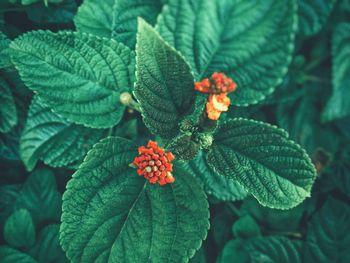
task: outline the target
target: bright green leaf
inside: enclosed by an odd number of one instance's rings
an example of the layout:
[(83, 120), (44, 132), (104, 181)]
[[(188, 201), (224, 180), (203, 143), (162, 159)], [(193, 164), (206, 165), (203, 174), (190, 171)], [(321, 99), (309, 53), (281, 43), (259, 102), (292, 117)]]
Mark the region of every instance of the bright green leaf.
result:
[(155, 24), (157, 16), (161, 9), (162, 5), (160, 0), (106, 0), (102, 1), (98, 0), (85, 0), (79, 8), (78, 12), (74, 19), (75, 24), (78, 30), (80, 31), (94, 34), (98, 36), (113, 38), (125, 44), (134, 50), (136, 40), (137, 22), (137, 18), (140, 17), (144, 18), (147, 22), (153, 25)]
[(326, 22), (337, 0), (298, 0), (299, 6), (299, 32), (304, 35), (311, 36), (317, 34), (322, 28)]
[(343, 23), (337, 26), (335, 30), (333, 35), (332, 46), (333, 66), (332, 75), (333, 81), (333, 92), (323, 112), (322, 116), (323, 120), (327, 121), (331, 121), (336, 119), (340, 119), (350, 115), (350, 100), (348, 99), (350, 96), (350, 43), (350, 24)]
[(286, 209), (292, 208), (302, 202), (305, 198), (310, 196), (311, 188), (316, 177), (316, 171), (310, 159), (304, 150), (298, 145), (289, 139), (286, 132), (271, 125), (255, 121), (243, 119), (234, 119), (228, 121), (220, 126), (214, 137), (214, 143), (207, 156), (208, 163), (220, 174), (229, 178), (236, 180), (263, 205), (273, 208)]
[(194, 100), (194, 96), (193, 79), (190, 68), (181, 55), (164, 41), (153, 28), (140, 18), (137, 40), (137, 46), (136, 50), (137, 56), (137, 81), (134, 93), (141, 106), (145, 124), (154, 133), (166, 138), (170, 138), (177, 134), (179, 130), (179, 122), (188, 112), (193, 104)]
[(319, 212), (314, 215), (308, 226), (307, 241), (306, 251), (304, 261), (307, 262), (329, 262), (346, 263), (350, 262), (350, 234), (349, 236), (350, 228), (350, 207), (349, 205), (331, 198), (330, 197)]
[(35, 242), (35, 227), (30, 213), (25, 209), (20, 209), (11, 214), (5, 223), (4, 230), (4, 237), (7, 243), (12, 246), (21, 248), (22, 247), (31, 247)]
[(243, 187), (233, 180), (229, 179), (214, 172), (212, 168), (208, 165), (206, 159), (205, 161), (204, 155), (200, 152), (195, 159), (189, 162), (188, 166), (195, 175), (200, 179), (203, 184), (204, 189), (207, 194), (215, 196), (218, 200), (228, 201), (228, 200), (232, 201), (243, 200), (247, 196), (247, 192), (245, 191)]
[(29, 88), (37, 92), (41, 100), (56, 112), (72, 122), (94, 128), (105, 128), (113, 126), (121, 120), (125, 108), (119, 101), (120, 93), (132, 89), (134, 74), (134, 53), (124, 45), (113, 40), (99, 38), (91, 35), (67, 32), (55, 33), (48, 31), (34, 31), (21, 36), (11, 43), (12, 50), (11, 55), (13, 62), (18, 70), (23, 81)]
[(245, 105), (261, 101), (279, 85), (287, 71), (293, 52), (295, 32), (297, 27), (297, 5), (295, 0), (253, 0), (249, 1), (241, 0), (170, 0), (163, 10), (158, 21), (157, 28), (164, 39), (172, 45), (185, 56), (194, 71), (197, 80), (210, 75), (216, 71), (224, 72), (234, 79), (238, 86), (237, 92), (232, 95), (232, 103), (236, 105)]
[(0, 258), (2, 263), (37, 263), (37, 261), (35, 260), (30, 256), (18, 250), (5, 246), (0, 246)]
[(68, 184), (67, 189), (63, 197), (63, 211), (60, 238), (62, 246), (71, 262), (166, 262), (186, 262), (199, 249), (209, 227), (208, 216), (208, 204), (204, 193), (193, 177), (184, 170), (176, 166), (174, 170), (175, 183), (167, 186), (152, 185), (143, 178), (138, 176), (136, 170), (129, 167), (137, 154), (137, 147), (131, 142), (122, 138), (110, 137), (96, 144), (88, 154), (84, 162)]
[(57, 191), (55, 178), (51, 171), (43, 169), (41, 170), (37, 170), (33, 172), (24, 184), (20, 192), (15, 206), (18, 208), (24, 208), (28, 210), (31, 214), (35, 223), (38, 224), (49, 221), (59, 221), (61, 212), (61, 194)]
[(39, 159), (51, 166), (58, 167), (67, 166), (75, 162), (83, 159), (87, 152), (94, 144), (107, 135), (107, 131), (100, 129), (92, 129), (70, 123), (58, 115), (52, 112), (49, 108), (44, 106), (36, 96), (32, 102), (30, 107), (26, 124), (21, 136), (20, 147), (21, 157), (28, 170), (32, 170)]
[(38, 236), (38, 240), (35, 246), (30, 250), (30, 254), (40, 263), (61, 263), (68, 262), (62, 249), (59, 242), (59, 225), (55, 224), (50, 224), (41, 230)]
[(18, 120), (16, 107), (12, 93), (9, 85), (6, 81), (5, 79), (0, 76), (0, 132), (4, 133), (8, 132), (17, 124)]

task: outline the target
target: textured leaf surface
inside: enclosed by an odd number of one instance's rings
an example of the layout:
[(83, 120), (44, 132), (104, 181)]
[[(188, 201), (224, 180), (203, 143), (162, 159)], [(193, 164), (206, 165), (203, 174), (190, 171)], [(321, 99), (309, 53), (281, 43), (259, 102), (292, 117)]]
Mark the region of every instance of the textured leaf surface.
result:
[(326, 22), (337, 0), (298, 0), (299, 6), (299, 32), (307, 36), (315, 35), (321, 30), (323, 26)]
[(4, 227), (4, 237), (7, 243), (12, 246), (21, 248), (22, 247), (28, 247), (32, 246), (35, 242), (35, 227), (31, 216), (27, 209), (19, 209), (13, 213), (7, 220)]
[(174, 174), (176, 180), (174, 184), (162, 187), (150, 184), (143, 178), (139, 177), (134, 169), (128, 166), (137, 154), (137, 149), (131, 142), (121, 138), (111, 137), (101, 141), (89, 152), (84, 162), (68, 184), (63, 199), (63, 211), (60, 237), (62, 246), (71, 262), (186, 262), (201, 245), (201, 241), (205, 238), (208, 227), (208, 205), (204, 193), (190, 174), (180, 168), (175, 167)]
[(16, 107), (12, 93), (10, 87), (6, 81), (0, 75), (0, 132), (4, 133), (8, 132), (17, 124), (18, 120)]
[(30, 254), (32, 254), (39, 263), (63, 263), (68, 261), (60, 245), (59, 240), (59, 225), (55, 224), (51, 224), (43, 228), (38, 235), (38, 239), (34, 247), (31, 249)]
[(128, 90), (133, 86), (134, 66), (134, 54), (125, 46), (113, 40), (101, 39), (91, 35), (65, 32), (55, 33), (48, 31), (36, 31), (22, 35), (11, 43), (12, 52), (11, 53), (12, 59), (24, 82), (29, 88), (37, 92), (41, 100), (62, 116), (73, 122), (94, 128), (103, 128), (110, 127), (118, 123), (123, 116), (124, 108), (119, 101), (120, 93)]
[(251, 263), (262, 263), (260, 262), (269, 263), (302, 263), (301, 254), (301, 242), (297, 241), (292, 241), (285, 237), (281, 236), (271, 236), (267, 237), (255, 238), (247, 243), (247, 251), (249, 254)]
[(18, 250), (11, 248), (7, 246), (0, 246), (0, 258), (2, 263), (37, 263), (37, 261), (35, 260), (30, 256)]
[(189, 62), (195, 74), (197, 80), (210, 75), (215, 71), (225, 72), (237, 82), (238, 88), (233, 97), (232, 103), (239, 105), (255, 103), (263, 99), (273, 91), (275, 87), (281, 83), (291, 60), (295, 31), (297, 26), (296, 1), (292, 0), (266, 0), (262, 1), (256, 0), (249, 1), (241, 0), (214, 0), (210, 1), (202, 0), (170, 0), (163, 10), (158, 21), (157, 28), (163, 37), (167, 41), (183, 54)]
[(348, 99), (350, 96), (350, 23), (344, 23), (337, 26), (334, 32), (332, 43), (332, 53), (333, 59), (332, 63), (333, 92), (323, 112), (322, 116), (323, 120), (327, 121), (331, 121), (337, 119), (343, 118), (350, 115), (350, 100)]
[(160, 0), (107, 0), (103, 1), (97, 0), (85, 0), (79, 9), (74, 21), (76, 26), (79, 31), (95, 34), (95, 35), (109, 38), (111, 37), (125, 44), (134, 50), (136, 40), (137, 22), (137, 18), (140, 17), (144, 18), (147, 22), (153, 25), (155, 24), (157, 16), (161, 9), (162, 5)]
[(310, 159), (301, 147), (288, 139), (288, 134), (284, 131), (273, 126), (260, 122), (243, 119), (234, 119), (228, 121), (221, 126), (216, 132), (213, 145), (207, 156), (208, 163), (220, 174), (237, 181), (263, 205), (273, 208), (286, 209), (293, 207), (301, 202), (310, 195), (311, 188), (316, 177), (316, 173)]
[(215, 196), (217, 199), (226, 201), (228, 200), (232, 201), (243, 200), (247, 196), (247, 192), (245, 191), (243, 187), (233, 180), (227, 178), (214, 172), (212, 168), (208, 165), (203, 153), (199, 153), (194, 160), (190, 161), (188, 165), (195, 175), (200, 179), (204, 186), (204, 190), (205, 190), (207, 194)]
[(15, 206), (18, 208), (24, 208), (28, 210), (31, 214), (35, 223), (38, 224), (49, 221), (59, 221), (61, 208), (61, 194), (57, 191), (55, 178), (51, 171), (42, 169), (44, 170), (37, 170), (31, 174), (21, 189)]
[(67, 166), (76, 161), (82, 160), (90, 148), (103, 137), (107, 135), (107, 131), (100, 129), (93, 129), (78, 125), (72, 124), (53, 112), (47, 107), (43, 105), (36, 96), (32, 102), (29, 111), (25, 127), (21, 137), (20, 147), (21, 157), (28, 170), (32, 170), (39, 159), (51, 166), (58, 167)]
[(0, 31), (0, 68), (2, 68), (11, 65), (11, 62), (8, 53), (8, 49), (10, 42), (10, 41), (5, 34)]
[(350, 262), (350, 238), (349, 234), (350, 230), (350, 209), (348, 205), (330, 197), (318, 213), (314, 215), (308, 226), (307, 241), (307, 248), (304, 261), (307, 262), (332, 262), (343, 263)]
[(166, 138), (170, 138), (177, 134), (179, 129), (178, 125), (181, 118), (190, 110), (194, 100), (194, 88), (193, 78), (189, 66), (180, 54), (166, 43), (151, 26), (141, 19), (139, 21), (139, 30), (137, 39), (138, 43), (136, 50), (137, 56), (137, 81), (134, 93), (138, 100), (141, 106), (145, 124), (154, 133)]

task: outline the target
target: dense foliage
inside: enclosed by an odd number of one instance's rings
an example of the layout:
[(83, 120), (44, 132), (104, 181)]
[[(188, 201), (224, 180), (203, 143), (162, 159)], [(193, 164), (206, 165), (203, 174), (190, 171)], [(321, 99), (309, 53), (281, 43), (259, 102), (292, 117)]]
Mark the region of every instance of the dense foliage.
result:
[(350, 0), (31, 0), (0, 0), (0, 262), (10, 263), (19, 262), (59, 263), (64, 262), (199, 262), (350, 263)]

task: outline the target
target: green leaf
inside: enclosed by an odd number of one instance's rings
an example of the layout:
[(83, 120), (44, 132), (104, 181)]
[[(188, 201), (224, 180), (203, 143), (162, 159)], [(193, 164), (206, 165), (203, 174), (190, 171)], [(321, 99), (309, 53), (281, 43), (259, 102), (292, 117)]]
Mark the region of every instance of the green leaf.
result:
[(61, 167), (68, 166), (76, 161), (82, 160), (86, 153), (94, 144), (107, 135), (107, 131), (100, 129), (93, 129), (78, 125), (72, 124), (53, 112), (41, 103), (38, 97), (34, 97), (30, 107), (26, 124), (21, 137), (20, 146), (21, 158), (29, 171), (33, 169), (39, 159), (44, 161), (48, 165), (56, 167)]
[(249, 256), (247, 252), (245, 250), (245, 241), (240, 239), (235, 239), (230, 241), (226, 244), (219, 257), (217, 263), (226, 263), (230, 262), (239, 263), (248, 263), (249, 261)]
[(11, 43), (12, 50), (11, 55), (13, 62), (18, 70), (23, 81), (28, 87), (38, 93), (41, 100), (56, 112), (71, 121), (92, 128), (105, 128), (112, 127), (120, 121), (123, 115), (125, 107), (119, 101), (120, 93), (128, 90), (132, 87), (134, 75), (134, 54), (124, 45), (113, 40), (103, 39), (91, 35), (67, 32), (53, 33), (49, 31), (34, 31), (21, 36)]
[(319, 212), (314, 215), (308, 226), (307, 243), (304, 261), (307, 262), (330, 262), (345, 263), (350, 262), (350, 234), (349, 236), (350, 228), (350, 209), (349, 205), (331, 198), (329, 198)]
[(175, 166), (174, 170), (175, 184), (163, 186), (149, 184), (144, 178), (138, 176), (136, 170), (128, 166), (137, 155), (137, 147), (130, 141), (115, 137), (110, 137), (97, 144), (88, 154), (84, 162), (69, 182), (63, 197), (63, 212), (60, 233), (61, 244), (71, 262), (169, 262), (185, 262), (194, 255), (196, 250), (200, 248), (202, 240), (206, 237), (207, 230), (209, 226), (208, 217), (208, 204), (204, 193), (193, 177), (180, 167)]
[(38, 236), (38, 240), (35, 246), (30, 250), (30, 254), (32, 254), (34, 258), (36, 258), (39, 263), (63, 263), (68, 261), (60, 245), (59, 240), (59, 224), (50, 224), (41, 230)]
[(332, 95), (323, 111), (322, 116), (323, 121), (332, 121), (336, 119), (340, 119), (350, 115), (350, 100), (349, 102), (350, 91), (349, 87), (350, 83), (350, 47), (349, 43), (350, 39), (350, 24), (342, 23), (337, 26), (334, 32), (332, 42), (332, 54), (333, 58), (332, 65), (333, 90)]
[(18, 122), (17, 111), (13, 96), (9, 85), (6, 81), (5, 79), (0, 76), (0, 132), (1, 132), (5, 133), (10, 131), (17, 123)]
[(246, 244), (246, 249), (249, 254), (251, 263), (262, 263), (260, 262), (269, 263), (302, 263), (301, 254), (301, 241), (292, 241), (285, 237), (281, 236), (270, 236), (268, 237), (262, 237), (253, 239)]
[(316, 171), (309, 157), (303, 149), (292, 141), (288, 139), (288, 134), (284, 131), (268, 124), (251, 120), (241, 119), (234, 119), (228, 121), (220, 126), (214, 137), (214, 143), (207, 156), (208, 163), (220, 174), (229, 178), (236, 180), (263, 205), (273, 208), (288, 209), (297, 205), (310, 195), (311, 188), (316, 177)]
[(8, 244), (14, 247), (31, 247), (35, 242), (35, 227), (30, 213), (25, 209), (20, 209), (11, 214), (5, 223), (4, 230), (4, 238)]
[(259, 236), (261, 235), (261, 231), (259, 226), (255, 220), (249, 215), (245, 215), (241, 217), (234, 223), (232, 230), (234, 236), (238, 238), (247, 239), (253, 237)]
[(185, 56), (194, 71), (196, 80), (207, 77), (216, 71), (224, 72), (238, 84), (238, 88), (232, 97), (232, 103), (236, 105), (245, 105), (261, 101), (281, 83), (291, 61), (294, 44), (295, 33), (297, 26), (297, 5), (295, 0), (266, 0), (262, 1), (256, 0), (247, 1), (241, 0), (234, 1), (230, 0), (169, 0), (168, 5), (164, 7), (158, 21), (157, 28), (166, 41), (172, 45)]
[(10, 44), (10, 41), (5, 34), (0, 31), (0, 69), (11, 65), (11, 61), (8, 52), (8, 48)]
[(212, 168), (208, 165), (203, 153), (201, 151), (195, 158), (195, 159), (189, 162), (188, 165), (189, 169), (200, 179), (203, 184), (204, 189), (207, 194), (215, 196), (217, 199), (225, 201), (234, 201), (243, 200), (247, 195), (247, 193), (242, 186), (239, 185), (236, 181), (229, 179), (214, 172)]
[(74, 19), (75, 24), (78, 30), (80, 31), (94, 34), (98, 36), (113, 38), (127, 45), (132, 49), (135, 49), (137, 26), (137, 18), (140, 17), (144, 18), (150, 24), (154, 25), (157, 17), (161, 9), (162, 5), (161, 0), (107, 0), (103, 1), (95, 0), (85, 0), (79, 9)]
[(61, 194), (57, 191), (55, 178), (52, 172), (48, 170), (43, 169), (41, 170), (37, 170), (33, 172), (24, 184), (20, 192), (15, 206), (18, 208), (24, 208), (30, 211), (31, 214), (35, 223), (38, 224), (49, 221), (59, 221), (61, 212)]
[(307, 36), (311, 36), (317, 34), (322, 28), (326, 23), (329, 16), (337, 0), (298, 0), (299, 8), (299, 33)]
[(30, 256), (18, 250), (5, 246), (0, 246), (0, 258), (2, 263), (37, 263), (37, 261), (35, 260)]
[(137, 46), (136, 50), (137, 56), (137, 81), (134, 93), (141, 106), (143, 118), (145, 123), (152, 133), (157, 134), (164, 138), (170, 138), (176, 135), (179, 130), (179, 123), (182, 117), (184, 117), (194, 103), (194, 86), (193, 79), (190, 68), (182, 56), (177, 51), (172, 48), (159, 36), (155, 30), (140, 18), (137, 40)]

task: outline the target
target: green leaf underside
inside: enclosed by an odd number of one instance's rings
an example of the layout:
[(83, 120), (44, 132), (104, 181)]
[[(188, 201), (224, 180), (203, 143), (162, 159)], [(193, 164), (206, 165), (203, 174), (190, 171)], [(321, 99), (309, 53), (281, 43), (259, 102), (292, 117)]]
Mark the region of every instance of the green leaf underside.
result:
[(0, 132), (4, 133), (8, 132), (16, 125), (18, 121), (17, 112), (13, 96), (10, 87), (6, 81), (0, 75)]
[(30, 256), (20, 251), (7, 246), (0, 246), (0, 258), (2, 263), (37, 263), (37, 261), (35, 260)]
[(164, 138), (170, 138), (177, 134), (179, 129), (178, 125), (182, 117), (190, 110), (193, 105), (194, 99), (194, 86), (192, 74), (188, 65), (180, 54), (166, 43), (165, 43), (154, 29), (140, 18), (139, 23), (139, 28), (136, 51), (137, 55), (137, 75), (137, 81), (134, 93), (141, 106), (143, 118), (145, 123), (152, 133), (157, 134)]
[(316, 213), (310, 222), (308, 227), (307, 240), (307, 247), (304, 262), (332, 262), (345, 263), (350, 262), (350, 253), (349, 249), (350, 245), (350, 238), (349, 234), (350, 228), (350, 210), (348, 205), (347, 205), (330, 197), (318, 213)]
[(331, 96), (322, 114), (322, 119), (326, 121), (331, 121), (336, 119), (340, 119), (350, 115), (350, 99), (349, 101), (350, 93), (350, 44), (350, 23), (342, 23), (337, 26), (335, 30), (333, 35), (332, 46), (333, 66), (332, 64), (333, 91)]
[(30, 107), (26, 124), (21, 136), (20, 147), (21, 158), (25, 164), (28, 170), (32, 170), (39, 159), (44, 161), (48, 165), (56, 167), (62, 167), (67, 166), (78, 160), (82, 160), (89, 149), (102, 138), (107, 135), (107, 130), (87, 128), (83, 126), (70, 123), (63, 118), (53, 112), (47, 107), (43, 105), (36, 96), (32, 102)]
[(212, 168), (208, 165), (203, 153), (199, 153), (193, 160), (189, 162), (188, 166), (193, 172), (203, 183), (206, 193), (215, 196), (218, 200), (229, 201), (227, 200), (234, 201), (243, 200), (247, 195), (247, 193), (242, 186), (239, 185), (236, 181), (229, 179), (214, 172)]
[(68, 32), (53, 33), (49, 31), (34, 31), (23, 35), (11, 43), (12, 50), (11, 54), (12, 60), (20, 74), (21, 78), (28, 87), (37, 92), (41, 100), (56, 112), (71, 121), (92, 128), (106, 128), (114, 126), (121, 120), (125, 108), (119, 101), (120, 92), (131, 90), (134, 76), (134, 53), (124, 45), (113, 40), (99, 38), (92, 35)]
[(232, 119), (221, 125), (221, 126), (216, 132), (213, 145), (207, 156), (208, 163), (219, 173), (232, 179), (236, 180), (263, 205), (273, 208), (286, 209), (294, 207), (310, 195), (311, 188), (316, 177), (316, 173), (310, 159), (302, 148), (292, 141), (288, 139), (288, 134), (284, 131), (268, 124), (251, 120), (241, 119)]
[(254, 263), (266, 262), (271, 263), (301, 263), (301, 241), (292, 241), (285, 237), (281, 236), (270, 236), (268, 237), (261, 237), (250, 240), (246, 245), (246, 249), (249, 254), (250, 258), (249, 262)]
[(11, 214), (11, 215), (7, 220), (4, 227), (4, 237), (7, 243), (14, 247), (31, 247), (35, 242), (35, 229), (32, 218), (28, 210), (24, 209), (20, 209)]
[(61, 263), (68, 262), (62, 249), (59, 242), (59, 224), (50, 224), (42, 229), (38, 235), (38, 239), (34, 247), (30, 250), (30, 254), (32, 254), (37, 259), (39, 263)]
[(299, 33), (307, 36), (311, 36), (317, 34), (321, 30), (323, 26), (326, 22), (337, 0), (298, 0), (299, 6)]
[(63, 199), (63, 212), (60, 233), (61, 244), (71, 262), (185, 262), (195, 254), (205, 236), (209, 226), (208, 217), (208, 205), (205, 195), (192, 176), (179, 168), (175, 168), (174, 175), (176, 179), (175, 184), (163, 186), (149, 184), (144, 178), (138, 176), (136, 170), (128, 166), (137, 154), (136, 146), (124, 139), (115, 137), (110, 137), (97, 144), (88, 154), (84, 162), (68, 184)]
[(214, 0), (210, 1), (202, 0), (170, 0), (167, 6), (165, 6), (158, 20), (157, 28), (164, 39), (184, 55), (194, 71), (196, 80), (210, 76), (214, 71), (224, 72), (231, 77), (238, 85), (238, 89), (232, 96), (232, 103), (236, 105), (247, 105), (261, 101), (281, 83), (290, 63), (294, 47), (293, 43), (297, 26), (296, 0), (266, 0), (262, 1), (256, 0), (249, 1), (241, 0)]
[(80, 7), (77, 14), (74, 19), (75, 25), (79, 31), (90, 33), (103, 37), (112, 38), (125, 44), (131, 48), (134, 49), (136, 41), (137, 23), (137, 18), (141, 17), (154, 26), (157, 17), (161, 9), (162, 5), (160, 0), (107, 0), (103, 1), (97, 0), (86, 0)]
[(61, 194), (57, 190), (55, 178), (51, 171), (42, 169), (44, 170), (37, 170), (31, 174), (21, 189), (15, 205), (16, 208), (24, 208), (28, 210), (31, 214), (36, 225), (44, 222), (53, 221), (58, 221), (60, 216), (61, 210)]

